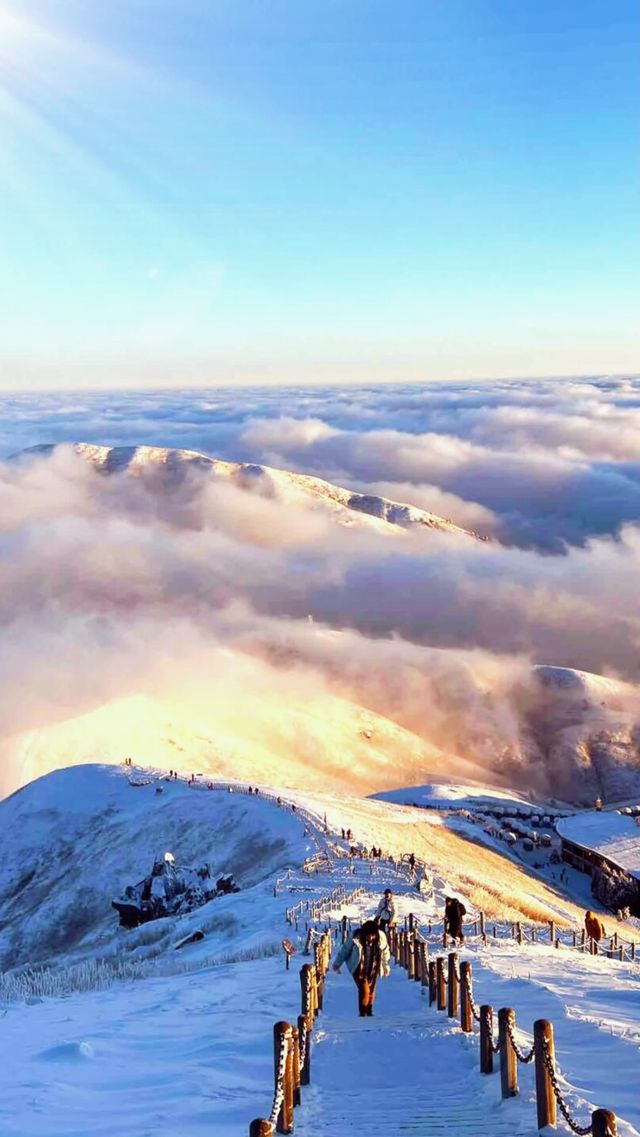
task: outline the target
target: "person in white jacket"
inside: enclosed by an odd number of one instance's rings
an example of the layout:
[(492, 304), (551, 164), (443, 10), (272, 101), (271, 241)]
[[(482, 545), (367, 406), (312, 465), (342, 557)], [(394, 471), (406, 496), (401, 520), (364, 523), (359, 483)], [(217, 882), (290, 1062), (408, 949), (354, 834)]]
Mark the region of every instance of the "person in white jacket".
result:
[(357, 986), (359, 1013), (361, 1017), (372, 1017), (376, 985), (379, 976), (387, 977), (390, 973), (390, 954), (387, 939), (374, 920), (368, 920), (342, 944), (334, 961), (333, 970), (339, 974), (342, 963), (346, 964)]
[(376, 911), (375, 918), (379, 926), (385, 933), (388, 941), (389, 938), (389, 929), (391, 924), (395, 922), (396, 914), (396, 910), (392, 892), (390, 888), (386, 888), (383, 897), (380, 901)]

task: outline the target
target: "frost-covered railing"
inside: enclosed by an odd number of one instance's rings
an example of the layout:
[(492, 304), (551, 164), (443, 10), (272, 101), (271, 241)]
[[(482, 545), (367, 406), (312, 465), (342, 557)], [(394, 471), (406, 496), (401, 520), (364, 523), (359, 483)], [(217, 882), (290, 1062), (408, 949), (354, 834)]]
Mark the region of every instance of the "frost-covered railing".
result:
[(297, 1019), (297, 1026), (283, 1020), (274, 1025), (274, 1091), (271, 1111), (268, 1118), (259, 1118), (252, 1121), (249, 1127), (249, 1137), (272, 1137), (273, 1133), (288, 1134), (294, 1132), (294, 1110), (301, 1102), (301, 1087), (310, 1084), (311, 1062), (311, 1036), (314, 1022), (323, 1005), (325, 977), (329, 967), (333, 940), (332, 931), (315, 929), (314, 962), (303, 965), (300, 971), (301, 995), (301, 1012)]
[(617, 1137), (617, 1122), (615, 1114), (605, 1109), (594, 1109), (588, 1125), (580, 1125), (573, 1116), (562, 1090), (554, 1052), (553, 1026), (548, 1020), (537, 1020), (533, 1026), (533, 1039), (528, 1050), (524, 1050), (520, 1041), (521, 1032), (516, 1026), (515, 1013), (511, 1007), (498, 1010), (498, 1036), (494, 1039), (494, 1010), (488, 1003), (479, 1007), (474, 997), (471, 962), (460, 962), (456, 951), (430, 960), (427, 941), (420, 935), (412, 916), (406, 929), (390, 928), (390, 950), (398, 965), (406, 969), (408, 978), (429, 989), (429, 1005), (446, 1012), (450, 1019), (459, 1019), (461, 1030), (467, 1034), (473, 1034), (475, 1021), (479, 1024), (479, 1061), (481, 1074), (492, 1074), (494, 1067), (494, 1055), (500, 1056), (501, 1098), (515, 1097), (518, 1092), (518, 1064), (535, 1063), (535, 1079), (538, 1129), (556, 1125), (558, 1108), (572, 1131), (582, 1137)]
[(355, 902), (364, 892), (362, 886), (347, 892), (343, 886), (339, 886), (324, 896), (303, 900), (294, 906), (287, 908), (285, 914), (285, 920), (297, 930), (303, 922), (307, 931), (311, 922), (329, 920), (331, 912), (338, 906), (343, 906)]

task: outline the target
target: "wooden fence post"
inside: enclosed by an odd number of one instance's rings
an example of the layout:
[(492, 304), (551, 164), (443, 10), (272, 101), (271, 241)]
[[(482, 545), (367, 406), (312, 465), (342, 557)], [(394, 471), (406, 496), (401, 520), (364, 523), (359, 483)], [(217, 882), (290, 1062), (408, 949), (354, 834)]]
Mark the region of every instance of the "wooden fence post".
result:
[(293, 1093), (293, 1101), (294, 1107), (299, 1106), (301, 1102), (301, 1091), (300, 1093), (301, 1081), (300, 1050), (300, 1036), (298, 1026), (292, 1026), (292, 1071)]
[(255, 1119), (250, 1123), (249, 1130), (249, 1137), (273, 1137), (274, 1130), (271, 1122), (264, 1119)]
[(310, 974), (311, 978), (311, 996), (313, 1017), (316, 1018), (319, 1012), (319, 1000), (318, 983), (317, 970), (315, 966), (311, 964), (311, 970)]
[(491, 1074), (493, 1070), (493, 1008), (489, 1005), (482, 1005), (480, 1008), (480, 1072), (486, 1074)]
[(469, 961), (463, 961), (460, 966), (461, 981), (460, 1025), (463, 1032), (470, 1033), (473, 1031), (473, 1015), (471, 1003), (471, 983), (472, 979), (471, 964)]
[[(316, 1013), (323, 1009), (324, 980), (322, 971), (321, 958), (321, 951), (316, 951), (316, 963), (314, 969), (314, 980), (316, 1007)], [(318, 944), (315, 948), (319, 948)]]
[(458, 956), (456, 952), (451, 952), (448, 957), (448, 1000), (447, 1013), (450, 1018), (458, 1018), (459, 987), (457, 969)]
[(276, 1124), (276, 1132), (280, 1134), (289, 1134), (293, 1132), (293, 1070), (292, 1065), (293, 1059), (291, 1041), (292, 1043), (292, 1028), (289, 1023), (283, 1021), (275, 1023), (273, 1032), (274, 1042), (274, 1090), (278, 1091), (281, 1049), (284, 1044), (286, 1048), (286, 1055), (283, 1081), (284, 1093), (282, 1103)]
[(501, 1090), (503, 1099), (512, 1097), (517, 1095), (518, 1091), (517, 1064), (517, 1058), (509, 1036), (509, 1026), (515, 1029), (515, 1015), (512, 1008), (501, 1008), (498, 1013), (498, 1021), (500, 1056)]
[(409, 913), (408, 922), (408, 928), (409, 932), (413, 932), (415, 928), (415, 917), (413, 913)]
[(429, 989), (429, 1006), (436, 1002), (437, 994), (437, 985), (436, 962), (433, 960), (429, 960), (428, 965)]
[(601, 1109), (596, 1109), (592, 1114), (592, 1137), (617, 1137), (617, 1119), (615, 1114), (607, 1110)]
[(413, 952), (414, 958), (414, 979), (416, 982), (420, 982), (422, 978), (422, 961), (421, 942), (414, 936)]
[(556, 1100), (551, 1080), (545, 1060), (545, 1048), (553, 1062), (554, 1058), (554, 1044), (552, 1024), (546, 1020), (536, 1020), (534, 1024), (535, 1080), (536, 1090), (537, 1114), (538, 1129), (556, 1125)]
[(519, 945), (522, 945), (523, 939), (522, 926), (519, 920), (516, 925), (516, 938)]
[(480, 933), (483, 937), (485, 934), (485, 915), (483, 911), (480, 911), (479, 914), (480, 929)]
[(310, 1084), (310, 1073), (311, 1037), (312, 1023), (310, 1018), (300, 1014), (297, 1021), (299, 1040), (306, 1038), (306, 1045), (304, 1058), (300, 1066), (300, 1085), (306, 1085)]
[(408, 937), (407, 977), (411, 980), (415, 980), (416, 954), (416, 945), (414, 937), (411, 932)]
[(301, 998), (301, 1008), (303, 1016), (312, 1021), (311, 986), (311, 982), (310, 973), (312, 964), (304, 964), (300, 970)]
[(341, 942), (344, 943), (347, 937), (347, 918), (344, 914), (341, 921)]
[(436, 960), (436, 974), (437, 996), (437, 1010), (445, 1010), (447, 1005), (446, 988), (446, 981), (444, 969), (445, 958), (440, 956)]
[(550, 919), (549, 924), (550, 938), (550, 942), (552, 946), (555, 944), (556, 935), (555, 926), (555, 921)]
[(421, 968), (421, 982), (423, 987), (429, 986), (429, 972), (428, 945), (423, 941), (420, 942)]

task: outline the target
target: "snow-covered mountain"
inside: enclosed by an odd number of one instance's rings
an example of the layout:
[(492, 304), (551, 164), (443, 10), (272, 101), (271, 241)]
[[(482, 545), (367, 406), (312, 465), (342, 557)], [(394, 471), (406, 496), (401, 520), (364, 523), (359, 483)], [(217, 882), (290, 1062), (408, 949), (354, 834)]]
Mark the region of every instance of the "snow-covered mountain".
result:
[(534, 668), (534, 695), (523, 715), (522, 754), (525, 761), (539, 763), (555, 783), (556, 793), (568, 800), (589, 804), (598, 796), (610, 803), (640, 796), (640, 690), (631, 684), (569, 668), (540, 666)]
[[(193, 926), (205, 927), (209, 935), (208, 952), (220, 954), (234, 944), (241, 920), (256, 923), (259, 940), (262, 932), (251, 910), (264, 904), (262, 883), (292, 864), (299, 864), (313, 848), (305, 838), (300, 821), (259, 796), (207, 791), (204, 785), (193, 790), (185, 780), (167, 780), (124, 767), (86, 766), (56, 771), (26, 786), (0, 805), (0, 972), (11, 966), (34, 965), (91, 954), (99, 945), (102, 955), (119, 952), (118, 918), (110, 903), (128, 884), (137, 882), (149, 872), (154, 859), (171, 852), (179, 864), (209, 863), (213, 879), (230, 871), (242, 892), (215, 900), (186, 918), (161, 920), (152, 936), (144, 928), (126, 939), (127, 953), (140, 957), (145, 940), (161, 941), (164, 952)], [(254, 941), (244, 928), (241, 942), (246, 949)]]
[(111, 447), (79, 442), (75, 444), (43, 445), (30, 448), (16, 457), (49, 456), (62, 449), (71, 449), (103, 475), (126, 474), (165, 488), (182, 484), (187, 477), (202, 476), (227, 481), (241, 490), (278, 500), (284, 506), (304, 506), (330, 513), (338, 524), (372, 528), (383, 534), (389, 526), (412, 530), (432, 530), (480, 540), (478, 536), (437, 515), (410, 505), (375, 495), (362, 494), (333, 484), (317, 477), (257, 464), (224, 461), (196, 451), (164, 448), (141, 445), (133, 447), (117, 446)]

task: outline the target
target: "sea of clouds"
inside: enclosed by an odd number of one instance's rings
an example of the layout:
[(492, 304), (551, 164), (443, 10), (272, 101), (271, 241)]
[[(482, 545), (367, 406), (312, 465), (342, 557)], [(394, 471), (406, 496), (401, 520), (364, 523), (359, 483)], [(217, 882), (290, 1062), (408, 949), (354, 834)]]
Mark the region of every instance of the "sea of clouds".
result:
[[(625, 378), (331, 389), (257, 389), (0, 396), (0, 684), (0, 738), (78, 713), (124, 693), (214, 687), (222, 665), (227, 691), (238, 660), (252, 657), (252, 692), (243, 666), (238, 665), (237, 698), (249, 701), (268, 687), (286, 698), (287, 683), (340, 693), (391, 717), (437, 745), (478, 762), (478, 770), (498, 774), (505, 753), (515, 754), (530, 691), (531, 662), (575, 667), (635, 681), (640, 680), (638, 578), (640, 567), (640, 379)], [(382, 538), (373, 530), (338, 526), (331, 516), (194, 474), (168, 494), (138, 479), (101, 477), (69, 449), (18, 463), (11, 456), (31, 446), (74, 441), (196, 449), (214, 456), (316, 474), (344, 486), (414, 504), (489, 538), (481, 542), (431, 530)]]

